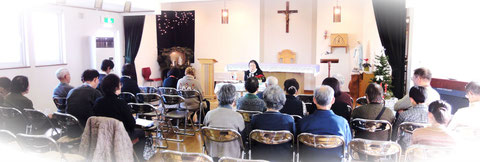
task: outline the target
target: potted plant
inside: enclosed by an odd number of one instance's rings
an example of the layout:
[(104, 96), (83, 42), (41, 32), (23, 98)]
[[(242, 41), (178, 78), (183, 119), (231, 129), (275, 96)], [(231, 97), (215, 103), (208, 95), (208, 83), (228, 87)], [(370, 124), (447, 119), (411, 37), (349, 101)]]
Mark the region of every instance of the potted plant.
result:
[(368, 61), (370, 59), (367, 58), (363, 60), (365, 61), (362, 65), (364, 69), (364, 71), (369, 71), (369, 69), (371, 66), (370, 62), (369, 64)]
[(258, 74), (260, 75), (256, 75), (255, 78), (256, 78), (260, 81), (258, 82), (263, 82), (263, 81), (265, 78), (266, 77), (262, 74)]

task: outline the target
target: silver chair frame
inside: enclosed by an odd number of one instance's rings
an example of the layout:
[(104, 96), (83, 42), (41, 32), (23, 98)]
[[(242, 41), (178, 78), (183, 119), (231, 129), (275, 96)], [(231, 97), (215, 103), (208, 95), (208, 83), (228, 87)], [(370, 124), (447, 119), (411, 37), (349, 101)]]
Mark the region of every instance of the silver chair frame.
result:
[[(41, 115), (44, 120), (49, 124), (51, 129), (52, 129), (50, 136), (51, 137), (52, 137), (57, 134), (59, 135), (60, 135), (59, 130), (56, 129), (51, 121), (48, 116), (41, 112), (37, 110), (31, 109), (25, 109), (24, 112), (25, 112), (24, 115), (27, 120), (27, 134), (31, 134), (32, 132), (33, 126), (33, 122), (35, 121), (30, 121), (30, 117), (29, 119), (30, 113), (33, 117), (33, 114), (38, 113), (36, 114)], [(49, 132), (44, 132), (47, 133)], [(55, 132), (56, 134), (54, 134)], [(45, 133), (44, 135), (46, 135)]]
[[(168, 148), (168, 143), (166, 138), (164, 138), (163, 132), (160, 128), (159, 123), (162, 119), (161, 115), (158, 114), (155, 107), (153, 105), (145, 103), (129, 103), (128, 105), (133, 109), (134, 109), (133, 107), (137, 105), (138, 106), (145, 106), (150, 107), (150, 111), (155, 113), (155, 115), (157, 118), (157, 122), (155, 122), (153, 123), (158, 123), (154, 126), (156, 127), (154, 131), (156, 133), (155, 137), (151, 136), (151, 133), (149, 138), (152, 138), (152, 142), (154, 139), (165, 140), (166, 146), (161, 146), (160, 143), (156, 142), (155, 143), (155, 148), (161, 148), (165, 149)], [(136, 118), (138, 118), (138, 116), (142, 114), (142, 112), (138, 112), (137, 114), (136, 112)], [(145, 127), (144, 130), (146, 130)]]
[[(120, 96), (122, 95), (126, 95), (129, 96), (133, 98), (135, 102), (133, 103), (138, 103), (138, 100), (136, 96), (135, 95), (135, 94), (128, 92), (122, 92), (121, 91)], [(121, 96), (120, 98), (122, 98)]]
[[(402, 149), (400, 145), (398, 143), (390, 141), (384, 141), (370, 140), (366, 139), (354, 138), (348, 145), (348, 149), (349, 157), (348, 155), (349, 160), (352, 160), (353, 158), (354, 153), (359, 152), (360, 152), (368, 156), (380, 157), (384, 157), (388, 156), (397, 155), (395, 159), (396, 162), (400, 161), (400, 157), (402, 154)], [(375, 154), (360, 150), (357, 150), (352, 146), (358, 143), (365, 145), (369, 147), (370, 148), (383, 148), (383, 146), (388, 145), (391, 147), (395, 147), (394, 148), (399, 151), (392, 152), (394, 153), (383, 154), (381, 153), (385, 153), (384, 150), (377, 151), (377, 153)]]
[[(236, 140), (240, 143), (240, 148), (242, 152), (241, 155), (243, 156), (243, 152), (245, 149), (242, 141), (242, 137), (240, 133), (237, 131), (232, 129), (228, 129), (216, 128), (205, 126), (207, 127), (202, 127), (201, 130), (202, 137), (203, 143), (203, 152), (206, 152), (208, 156), (209, 154), (208, 149), (206, 143), (210, 141), (221, 142), (228, 142)], [(225, 141), (216, 141), (211, 139), (207, 136), (206, 135), (207, 133), (205, 132), (210, 130), (224, 132), (230, 132), (234, 134), (238, 137), (236, 138), (231, 140)], [(241, 158), (243, 159), (243, 157)]]
[[(255, 139), (254, 140), (260, 143), (265, 144), (272, 145), (276, 145), (286, 143), (291, 141), (292, 143), (291, 145), (292, 153), (295, 153), (294, 146), (293, 148), (295, 141), (295, 137), (291, 132), (287, 130), (274, 131), (268, 130), (264, 130), (256, 129), (251, 131), (249, 135), (249, 159), (251, 159), (252, 145), (252, 135), (261, 133), (270, 134), (275, 134), (271, 137), (275, 137), (276, 134), (282, 134), (285, 136), (290, 136), (291, 138), (291, 139), (284, 141), (280, 141), (276, 142), (266, 143), (262, 141), (259, 141)], [(295, 156), (292, 157), (295, 158)]]
[[(377, 132), (388, 131), (388, 139), (386, 140), (390, 140), (392, 135), (392, 124), (389, 122), (385, 120), (374, 120), (358, 118), (356, 118), (351, 121), (351, 125), (354, 133), (353, 133), (355, 136), (356, 131), (354, 130), (358, 129), (364, 131), (370, 132), (372, 133)], [(375, 126), (375, 127), (366, 128), (360, 127), (356, 127), (355, 122), (372, 123), (378, 123), (385, 124), (387, 125), (385, 129), (376, 129), (379, 128)]]
[(38, 139), (48, 141), (48, 145), (53, 145), (57, 152), (59, 152), (61, 156), (61, 160), (64, 161), (66, 160), (64, 155), (60, 148), (60, 147), (55, 140), (49, 137), (42, 135), (29, 135), (21, 133), (20, 133), (18, 134), (17, 135), (17, 141), (20, 146), (24, 151), (30, 150), (32, 149), (27, 148), (27, 146), (31, 146), (37, 148), (39, 148), (39, 146), (35, 146), (33, 143), (27, 143), (23, 140), (25, 139), (36, 140)]

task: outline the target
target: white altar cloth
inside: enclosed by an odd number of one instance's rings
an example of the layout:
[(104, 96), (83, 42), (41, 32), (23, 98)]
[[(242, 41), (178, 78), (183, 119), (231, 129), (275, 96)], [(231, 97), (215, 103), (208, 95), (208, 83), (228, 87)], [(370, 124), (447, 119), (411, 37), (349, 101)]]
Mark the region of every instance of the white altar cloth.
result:
[[(260, 63), (259, 65), (261, 70), (264, 72), (279, 72), (300, 73), (306, 73), (315, 74), (319, 73), (320, 69), (320, 65), (312, 64), (282, 64), (274, 63), (276, 64), (268, 63)], [(228, 71), (244, 71), (248, 70), (248, 63), (236, 63), (234, 64), (229, 64), (225, 67), (227, 72)]]

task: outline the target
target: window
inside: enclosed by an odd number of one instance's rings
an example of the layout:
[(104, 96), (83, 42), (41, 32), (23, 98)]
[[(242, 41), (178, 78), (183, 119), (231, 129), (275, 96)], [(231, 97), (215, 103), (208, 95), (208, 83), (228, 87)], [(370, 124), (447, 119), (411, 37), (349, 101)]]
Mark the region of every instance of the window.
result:
[(24, 28), (23, 15), (17, 12), (10, 12), (7, 10), (1, 10), (0, 13), (2, 15), (11, 15), (9, 16), (2, 16), (2, 22), (9, 22), (2, 25), (2, 30), (0, 30), (0, 34), (2, 37), (0, 40), (0, 44), (2, 47), (2, 52), (0, 52), (0, 68), (7, 68), (22, 67), (27, 65), (26, 60), (25, 48), (24, 39)]
[(62, 12), (48, 11), (33, 11), (31, 14), (31, 29), (32, 43), (31, 47), (35, 60), (35, 65), (38, 66), (46, 65), (63, 64), (65, 63), (64, 47), (63, 16)]

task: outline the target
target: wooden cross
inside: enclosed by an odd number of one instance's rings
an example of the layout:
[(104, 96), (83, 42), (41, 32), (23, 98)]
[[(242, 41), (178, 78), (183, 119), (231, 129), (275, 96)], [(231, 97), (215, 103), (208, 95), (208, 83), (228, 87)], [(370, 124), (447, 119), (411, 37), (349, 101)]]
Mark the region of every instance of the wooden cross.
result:
[(281, 14), (285, 14), (286, 16), (286, 33), (289, 33), (289, 15), (292, 13), (298, 13), (298, 10), (289, 10), (289, 1), (286, 1), (286, 10), (279, 10), (278, 13)]

